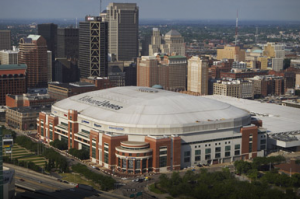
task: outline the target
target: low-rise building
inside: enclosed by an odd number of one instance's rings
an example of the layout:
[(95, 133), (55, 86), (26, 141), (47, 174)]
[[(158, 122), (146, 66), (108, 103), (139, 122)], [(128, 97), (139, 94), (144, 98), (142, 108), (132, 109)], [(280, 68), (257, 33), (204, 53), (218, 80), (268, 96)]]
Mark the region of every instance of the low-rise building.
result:
[(32, 130), (37, 128), (36, 121), (40, 112), (45, 111), (49, 111), (51, 110), (51, 106), (33, 106), (31, 107), (22, 107), (8, 108), (6, 111), (6, 124), (11, 127), (22, 130)]
[(85, 82), (65, 83), (57, 83), (53, 82), (48, 84), (48, 92), (51, 98), (58, 100), (61, 100), (69, 97), (75, 95), (80, 94), (86, 92), (97, 90), (96, 85), (91, 83)]
[(49, 105), (53, 104), (56, 100), (52, 98), (51, 98), (49, 94), (31, 94), (15, 95), (7, 94), (6, 97), (6, 106), (11, 108), (15, 107), (32, 106), (45, 105)]
[(234, 97), (239, 98), (253, 98), (254, 96), (254, 94), (253, 83), (249, 81), (235, 80), (231, 80), (233, 81), (216, 81), (218, 82), (214, 83), (214, 87), (213, 94), (216, 95), (221, 95)]

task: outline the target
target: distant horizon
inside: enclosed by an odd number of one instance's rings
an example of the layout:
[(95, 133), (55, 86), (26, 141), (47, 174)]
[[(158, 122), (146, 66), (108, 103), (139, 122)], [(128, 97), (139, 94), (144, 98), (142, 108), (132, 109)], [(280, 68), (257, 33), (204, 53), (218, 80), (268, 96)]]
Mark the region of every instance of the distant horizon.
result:
[[(136, 3), (139, 8), (139, 13), (140, 19), (161, 20), (159, 19), (178, 20), (222, 20), (220, 19), (236, 21), (235, 20), (238, 10), (239, 21), (250, 21), (254, 20), (261, 21), (300, 21), (300, 16), (299, 12), (300, 4), (300, 0), (288, 0), (284, 1), (280, 0), (254, 0), (250, 1), (242, 0), (216, 0), (212, 1), (198, 0), (163, 0), (165, 1), (157, 0), (138, 0), (122, 0), (121, 3)], [(27, 19), (69, 19), (82, 18), (87, 15), (99, 15), (100, 11), (100, 0), (15, 0), (13, 1), (2, 1), (0, 9), (0, 19), (16, 19), (20, 18)], [(105, 10), (111, 1), (109, 0), (102, 0), (102, 10)]]

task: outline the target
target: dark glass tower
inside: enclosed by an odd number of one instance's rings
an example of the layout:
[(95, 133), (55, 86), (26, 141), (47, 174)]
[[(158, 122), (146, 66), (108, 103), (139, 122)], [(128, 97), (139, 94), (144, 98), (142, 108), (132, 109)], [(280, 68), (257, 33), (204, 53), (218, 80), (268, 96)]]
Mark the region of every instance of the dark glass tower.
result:
[(79, 34), (79, 58), (78, 65), (80, 72), (80, 77), (91, 77), (89, 76), (98, 77), (107, 77), (108, 71), (108, 23), (103, 21), (101, 17), (97, 16), (93, 17), (94, 16), (86, 16), (85, 21), (80, 23)]
[(57, 25), (52, 23), (48, 23), (50, 24), (38, 24), (38, 35), (41, 35), (46, 40), (47, 44), (47, 49), (51, 51), (52, 53), (52, 61), (54, 61), (55, 60), (57, 44)]
[(78, 28), (74, 28), (70, 27), (72, 28), (58, 28), (57, 31), (57, 53), (56, 57), (59, 58), (67, 58), (78, 59), (79, 49), (79, 30)]

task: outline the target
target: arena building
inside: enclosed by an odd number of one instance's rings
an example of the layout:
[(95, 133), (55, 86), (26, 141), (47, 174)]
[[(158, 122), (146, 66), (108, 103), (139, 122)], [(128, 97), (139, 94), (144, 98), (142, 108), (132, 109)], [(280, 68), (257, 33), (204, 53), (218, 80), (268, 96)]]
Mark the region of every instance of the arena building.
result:
[(263, 155), (266, 147), (265, 129), (261, 128), (261, 121), (253, 120), (249, 112), (231, 105), (211, 99), (151, 88), (139, 87), (117, 87), (108, 89), (90, 92), (70, 97), (53, 104), (50, 112), (41, 112), (37, 121), (39, 135), (41, 140), (48, 143), (56, 139), (65, 140), (70, 148), (84, 149), (90, 152), (91, 161), (114, 171), (137, 174), (147, 172), (161, 172), (169, 170), (175, 170), (199, 164), (214, 164), (250, 158)]

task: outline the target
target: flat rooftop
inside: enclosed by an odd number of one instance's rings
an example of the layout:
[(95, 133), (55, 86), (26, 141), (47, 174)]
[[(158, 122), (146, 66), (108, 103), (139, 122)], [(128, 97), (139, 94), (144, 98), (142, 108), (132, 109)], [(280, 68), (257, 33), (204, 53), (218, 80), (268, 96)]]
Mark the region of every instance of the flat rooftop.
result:
[(263, 122), (263, 127), (267, 129), (269, 133), (278, 133), (292, 131), (296, 131), (300, 130), (300, 112), (298, 108), (289, 107), (273, 104), (268, 103), (264, 103), (257, 101), (244, 99), (240, 99), (232, 97), (216, 95), (211, 95), (209, 96), (203, 96), (206, 98), (212, 99), (227, 103), (250, 112), (255, 117), (261, 119)]

